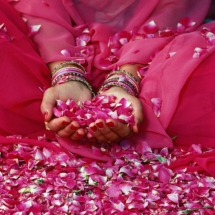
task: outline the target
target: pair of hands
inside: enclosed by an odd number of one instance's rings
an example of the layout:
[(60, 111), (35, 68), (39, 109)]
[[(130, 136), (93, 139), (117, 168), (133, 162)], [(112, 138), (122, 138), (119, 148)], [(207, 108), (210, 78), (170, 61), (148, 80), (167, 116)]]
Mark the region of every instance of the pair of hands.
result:
[(72, 81), (59, 85), (50, 88), (45, 91), (41, 106), (41, 110), (44, 116), (45, 121), (49, 129), (55, 132), (58, 136), (63, 137), (69, 137), (74, 140), (79, 140), (83, 138), (87, 138), (90, 142), (109, 142), (111, 141), (116, 142), (132, 134), (132, 132), (137, 133), (139, 127), (143, 120), (142, 106), (139, 99), (129, 94), (119, 87), (112, 87), (108, 90), (102, 94), (111, 94), (115, 95), (118, 101), (122, 98), (126, 99), (132, 103), (135, 124), (131, 131), (130, 127), (118, 121), (119, 120), (109, 119), (105, 120), (99, 119), (94, 122), (90, 124), (89, 128), (91, 132), (90, 132), (85, 128), (81, 128), (77, 121), (72, 121), (67, 117), (53, 118), (53, 109), (56, 104), (56, 100), (60, 100), (65, 101), (70, 98), (77, 102), (79, 101), (81, 102), (92, 99), (91, 93), (85, 85), (80, 82), (75, 81)]

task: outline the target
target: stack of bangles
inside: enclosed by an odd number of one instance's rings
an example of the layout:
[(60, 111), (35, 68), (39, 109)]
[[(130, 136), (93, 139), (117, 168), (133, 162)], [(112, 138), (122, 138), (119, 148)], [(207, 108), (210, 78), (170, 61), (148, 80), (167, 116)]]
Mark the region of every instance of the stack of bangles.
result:
[(71, 81), (77, 81), (82, 83), (86, 85), (87, 87), (91, 92), (93, 94), (92, 88), (86, 79), (86, 71), (84, 67), (80, 64), (74, 61), (68, 61), (61, 63), (54, 71), (52, 74), (52, 86), (60, 85), (61, 84)]
[(118, 70), (111, 72), (107, 77), (107, 78), (104, 83), (101, 87), (98, 93), (99, 94), (109, 89), (113, 86), (117, 86), (122, 88), (131, 95), (137, 97), (139, 94), (139, 83), (136, 77), (124, 70)]

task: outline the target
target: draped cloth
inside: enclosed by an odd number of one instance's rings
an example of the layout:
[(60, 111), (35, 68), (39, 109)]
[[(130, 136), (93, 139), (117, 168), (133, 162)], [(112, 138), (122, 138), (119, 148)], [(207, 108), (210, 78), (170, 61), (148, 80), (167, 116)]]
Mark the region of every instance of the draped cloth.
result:
[[(85, 62), (89, 80), (95, 90), (101, 85), (106, 75), (115, 67), (128, 63), (150, 64), (146, 75), (141, 82), (139, 97), (142, 103), (145, 118), (138, 134), (130, 137), (131, 141), (137, 145), (145, 140), (152, 148), (172, 147), (174, 146), (187, 148), (192, 144), (199, 144), (207, 148), (215, 148), (215, 90), (214, 86), (215, 74), (214, 64), (215, 54), (215, 45), (209, 44), (202, 32), (203, 26), (214, 32), (215, 26), (213, 22), (201, 26), (210, 4), (209, 0), (196, 1), (192, 0), (180, 1), (172, 0), (164, 1), (153, 0), (149, 1), (145, 0), (95, 0), (91, 1), (83, 0), (46, 0), (42, 1), (34, 0), (28, 0), (12, 1), (0, 0), (0, 63), (1, 67), (0, 114), (1, 119), (0, 128), (1, 139), (8, 135), (19, 134), (34, 139), (41, 135), (45, 135), (51, 138), (55, 137), (54, 133), (45, 130), (43, 117), (40, 111), (40, 106), (44, 90), (50, 87), (50, 73), (46, 64), (54, 61), (67, 60), (79, 60)], [(100, 157), (92, 155), (90, 144), (86, 144), (81, 147), (75, 147), (79, 143), (59, 137), (59, 143), (69, 150), (80, 155), (108, 161), (109, 157)], [(187, 18), (196, 24), (184, 26), (183, 34), (160, 36), (157, 30), (151, 34), (145, 32), (149, 22), (155, 23), (157, 28), (161, 31), (165, 29), (175, 32), (179, 23), (183, 18)], [(139, 35), (139, 38), (131, 39), (125, 44), (117, 44), (117, 50), (113, 54), (108, 45), (109, 39), (120, 32)], [(213, 151), (207, 155), (194, 157), (201, 170), (205, 170), (215, 177)], [(159, 118), (155, 115), (151, 98), (160, 98), (162, 102)], [(91, 39), (86, 46), (78, 46), (76, 43), (86, 30)], [(193, 58), (196, 47), (205, 50), (199, 57)], [(187, 165), (186, 160), (174, 164), (172, 168), (176, 168)], [(36, 26), (40, 30), (36, 32), (32, 31)], [(172, 141), (174, 136), (178, 137)]]

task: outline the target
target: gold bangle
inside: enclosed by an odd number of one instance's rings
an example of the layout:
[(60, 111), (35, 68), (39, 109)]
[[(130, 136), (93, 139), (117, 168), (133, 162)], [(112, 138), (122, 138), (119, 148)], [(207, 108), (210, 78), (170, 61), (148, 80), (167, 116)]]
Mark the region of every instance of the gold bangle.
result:
[(139, 82), (135, 76), (125, 70), (116, 70), (112, 72), (106, 77), (108, 78), (113, 75), (116, 74), (117, 74), (121, 73), (131, 77), (133, 80), (139, 83)]
[(86, 72), (86, 71), (84, 67), (80, 64), (74, 61), (66, 61), (64, 62), (59, 64), (54, 70), (54, 74), (60, 69), (67, 65), (75, 65), (80, 68), (84, 71), (85, 74)]

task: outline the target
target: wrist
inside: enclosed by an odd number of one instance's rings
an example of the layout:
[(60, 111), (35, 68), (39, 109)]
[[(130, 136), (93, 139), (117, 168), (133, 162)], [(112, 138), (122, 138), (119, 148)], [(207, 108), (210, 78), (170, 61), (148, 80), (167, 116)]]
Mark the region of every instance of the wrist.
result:
[(80, 64), (74, 61), (63, 61), (65, 62), (61, 62), (58, 64), (54, 63), (50, 65), (52, 73), (52, 86), (54, 86), (66, 83), (67, 82), (74, 81), (79, 82), (83, 84), (89, 89), (93, 96), (94, 94), (92, 88), (87, 80), (86, 75), (86, 71), (84, 67)]

